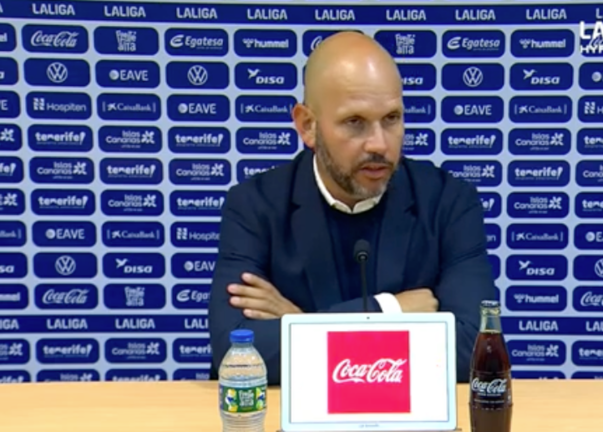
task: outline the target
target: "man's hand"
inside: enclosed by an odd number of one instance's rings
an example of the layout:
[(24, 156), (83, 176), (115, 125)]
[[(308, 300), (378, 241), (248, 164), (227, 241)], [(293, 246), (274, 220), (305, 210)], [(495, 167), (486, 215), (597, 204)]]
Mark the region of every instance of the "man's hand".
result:
[(245, 316), (252, 319), (277, 319), (286, 314), (299, 313), (303, 313), (300, 309), (281, 295), (279, 291), (270, 283), (260, 277), (247, 273), (243, 273), (242, 278), (248, 285), (232, 284), (228, 286), (227, 290), (232, 295), (230, 303), (235, 307), (242, 309)]
[(402, 292), (395, 295), (404, 313), (409, 312), (436, 312), (438, 309), (439, 303), (437, 299), (433, 296), (433, 292), (427, 288), (420, 288)]

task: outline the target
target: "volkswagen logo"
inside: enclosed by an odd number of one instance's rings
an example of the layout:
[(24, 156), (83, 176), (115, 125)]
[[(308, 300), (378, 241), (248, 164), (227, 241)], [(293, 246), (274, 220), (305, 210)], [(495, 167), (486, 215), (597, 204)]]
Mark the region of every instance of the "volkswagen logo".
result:
[(195, 65), (190, 68), (187, 75), (188, 79), (191, 84), (196, 86), (200, 86), (204, 85), (207, 81), (208, 77), (208, 72), (204, 67), (199, 65)]
[(483, 74), (479, 68), (475, 67), (468, 67), (463, 74), (463, 82), (469, 87), (473, 88), (478, 86), (482, 83), (483, 79)]
[(594, 269), (595, 273), (598, 277), (603, 278), (603, 259), (599, 259), (595, 264)]
[(54, 62), (49, 65), (47, 69), (47, 75), (50, 81), (57, 84), (63, 83), (67, 79), (68, 75), (68, 70), (64, 64), (58, 62)]
[(62, 276), (68, 276), (74, 273), (76, 266), (76, 262), (71, 256), (65, 255), (58, 258), (55, 263), (55, 268), (58, 273)]

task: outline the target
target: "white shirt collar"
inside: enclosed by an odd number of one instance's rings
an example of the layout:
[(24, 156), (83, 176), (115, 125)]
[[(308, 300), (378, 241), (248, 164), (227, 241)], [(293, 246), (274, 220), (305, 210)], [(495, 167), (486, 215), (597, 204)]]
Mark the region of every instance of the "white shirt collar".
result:
[(319, 190), (330, 206), (340, 211), (351, 214), (361, 213), (369, 210), (375, 207), (380, 201), (383, 195), (384, 194), (358, 202), (353, 209), (344, 203), (334, 198), (329, 192), (323, 182), (319, 174), (316, 159), (316, 155), (313, 158), (313, 168), (314, 174)]

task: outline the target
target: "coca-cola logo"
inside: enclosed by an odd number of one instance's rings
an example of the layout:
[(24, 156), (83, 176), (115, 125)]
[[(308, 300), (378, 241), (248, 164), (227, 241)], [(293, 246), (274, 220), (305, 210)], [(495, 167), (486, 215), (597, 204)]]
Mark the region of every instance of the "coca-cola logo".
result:
[(77, 45), (79, 32), (75, 31), (61, 31), (55, 34), (45, 34), (42, 30), (38, 30), (31, 36), (31, 45), (37, 47), (44, 46), (44, 47), (67, 48), (75, 48)]
[(88, 297), (89, 289), (72, 289), (68, 291), (56, 291), (53, 289), (49, 289), (43, 296), (41, 301), (45, 304), (84, 304), (88, 301)]
[(334, 382), (339, 383), (353, 382), (358, 383), (380, 383), (384, 382), (393, 383), (401, 383), (403, 378), (403, 372), (400, 367), (408, 362), (406, 360), (380, 359), (371, 364), (353, 365), (349, 359), (345, 359), (338, 364), (333, 371), (332, 378)]
[(580, 305), (584, 307), (588, 307), (590, 306), (595, 307), (599, 307), (603, 306), (603, 295), (597, 295), (592, 293), (592, 291), (587, 291), (589, 292), (584, 293), (580, 301)]
[(471, 390), (483, 394), (499, 396), (504, 394), (507, 389), (507, 379), (495, 379), (491, 381), (481, 381), (477, 378), (474, 378), (471, 383)]

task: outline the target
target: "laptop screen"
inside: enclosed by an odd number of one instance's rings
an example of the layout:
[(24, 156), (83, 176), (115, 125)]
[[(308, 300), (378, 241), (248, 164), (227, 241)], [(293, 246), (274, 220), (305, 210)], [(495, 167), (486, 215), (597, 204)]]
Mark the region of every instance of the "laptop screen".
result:
[(293, 323), (289, 325), (289, 355), (290, 363), (289, 386), (289, 421), (292, 425), (299, 424), (306, 425), (360, 423), (368, 425), (372, 423), (403, 423), (448, 422), (452, 414), (449, 402), (449, 385), (447, 350), (447, 324), (443, 322), (409, 322), (407, 317), (405, 322), (364, 322), (360, 325), (357, 321), (330, 323)]

